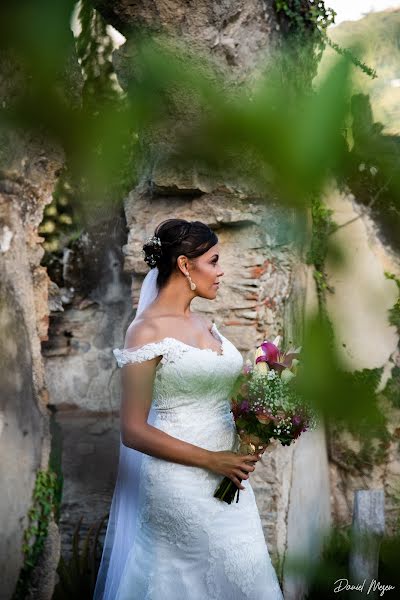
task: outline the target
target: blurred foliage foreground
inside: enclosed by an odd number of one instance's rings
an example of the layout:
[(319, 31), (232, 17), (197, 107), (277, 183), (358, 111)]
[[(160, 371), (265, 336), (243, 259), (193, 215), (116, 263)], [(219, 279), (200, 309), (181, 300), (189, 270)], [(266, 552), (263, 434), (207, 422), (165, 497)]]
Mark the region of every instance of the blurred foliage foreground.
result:
[[(226, 78), (204, 56), (194, 55), (180, 41), (158, 34), (134, 31), (135, 51), (132, 55), (132, 75), (123, 94), (113, 91), (94, 76), (82, 91), (82, 101), (71, 101), (70, 65), (75, 49), (69, 23), (74, 3), (68, 0), (53, 3), (47, 0), (2, 5), (0, 16), (1, 65), (7, 76), (7, 95), (0, 109), (2, 175), (7, 174), (7, 135), (19, 130), (44, 133), (64, 149), (69, 180), (74, 182), (79, 205), (84, 212), (91, 203), (119, 202), (136, 180), (136, 169), (156, 131), (166, 131), (173, 143), (163, 147), (163, 160), (179, 170), (199, 165), (213, 172), (228, 173), (263, 198), (267, 194), (287, 206), (301, 211), (311, 207), (320, 196), (330, 176), (344, 177), (346, 152), (345, 133), (351, 102), (350, 72), (353, 65), (346, 55), (340, 56), (316, 91), (297, 85), (303, 71), (294, 62), (283, 78), (281, 68), (294, 53), (283, 47), (250, 84), (236, 84)], [(304, 350), (304, 392), (326, 418), (369, 435), (381, 422), (373, 382), (360, 374), (353, 376), (345, 371), (333, 344), (334, 332), (327, 315), (321, 310), (306, 324), (304, 340), (295, 340)], [(321, 261), (329, 255), (339, 263), (343, 254), (322, 229), (317, 231), (318, 241), (311, 240), (311, 259), (322, 274)], [(395, 203), (400, 200), (400, 169), (383, 160), (380, 166), (384, 178), (390, 179)], [(369, 155), (373, 155), (375, 138), (363, 139)], [(352, 48), (352, 54), (362, 54), (362, 46)], [(314, 211), (314, 226), (322, 223)], [(10, 64), (18, 66), (13, 75)]]
[[(81, 92), (71, 80), (71, 66), (77, 63), (77, 53), (89, 73), (83, 39), (76, 48), (69, 25), (74, 3), (70, 0), (38, 0), (34, 2), (3, 3), (0, 10), (0, 71), (3, 93), (0, 109), (0, 164), (2, 179), (12, 178), (15, 165), (10, 149), (16, 133), (23, 131), (46, 138), (64, 150), (66, 167), (58, 183), (72, 185), (74, 208), (85, 221), (92, 205), (114, 206), (136, 183), (144, 157), (154, 151), (158, 134), (164, 139), (162, 160), (174, 170), (198, 168), (231, 178), (263, 199), (268, 196), (294, 210), (313, 209), (314, 236), (310, 243), (309, 262), (314, 265), (320, 297), (319, 311), (305, 321), (304, 340), (295, 340), (295, 345), (302, 345), (303, 363), (299, 384), (302, 391), (330, 427), (349, 430), (362, 440), (371, 440), (385, 431), (383, 444), (388, 444), (386, 418), (380, 406), (381, 395), (375, 393), (383, 369), (348, 373), (336, 351), (334, 330), (324, 309), (323, 295), (328, 290), (324, 278), (324, 260), (331, 255), (340, 263), (342, 250), (330, 240), (325, 218), (315, 207), (329, 179), (345, 182), (349, 174), (347, 132), (352, 104), (350, 73), (354, 66), (347, 53), (342, 53), (316, 90), (298, 84), (304, 74), (291, 48), (283, 46), (271, 62), (259, 69), (257, 79), (239, 85), (221, 74), (205, 56), (194, 55), (180, 40), (136, 29), (132, 34), (136, 50), (132, 55), (131, 76), (122, 93), (111, 89), (101, 70), (85, 81)], [(392, 210), (399, 212), (400, 172), (397, 155), (381, 153), (377, 135), (363, 132), (362, 151), (379, 165), (379, 175)], [(383, 394), (400, 409), (398, 368)], [(390, 543), (386, 543), (383, 559), (389, 581), (394, 574)], [(398, 301), (390, 316), (392, 324), (400, 328), (399, 305)], [(85, 3), (82, 15), (83, 35), (88, 35), (85, 20)], [(362, 55), (362, 45), (351, 48), (352, 55)], [(91, 40), (95, 54), (99, 47), (98, 40)], [(288, 56), (292, 61), (288, 69)]]

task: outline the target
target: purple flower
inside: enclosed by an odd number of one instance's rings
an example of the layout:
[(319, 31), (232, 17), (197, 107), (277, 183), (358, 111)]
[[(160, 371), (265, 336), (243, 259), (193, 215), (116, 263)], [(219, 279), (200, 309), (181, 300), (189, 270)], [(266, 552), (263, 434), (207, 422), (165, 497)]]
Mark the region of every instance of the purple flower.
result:
[(293, 360), (299, 356), (299, 352), (281, 352), (277, 346), (273, 342), (265, 341), (261, 344), (260, 348), (262, 352), (255, 360), (255, 364), (265, 362), (272, 369), (280, 373), (286, 369), (291, 369)]
[(264, 341), (260, 347), (263, 353), (263, 354), (257, 357), (255, 361), (256, 365), (260, 362), (265, 362), (270, 365), (278, 360), (279, 356), (279, 350), (273, 343), (268, 341)]

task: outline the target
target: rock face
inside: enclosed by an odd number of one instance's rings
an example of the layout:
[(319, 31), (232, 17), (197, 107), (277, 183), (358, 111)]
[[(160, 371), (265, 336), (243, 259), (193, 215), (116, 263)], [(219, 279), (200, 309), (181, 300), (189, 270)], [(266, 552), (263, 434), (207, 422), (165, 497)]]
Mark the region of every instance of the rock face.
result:
[(61, 553), (65, 558), (71, 555), (72, 537), (77, 524), (82, 516), (81, 539), (85, 537), (91, 525), (107, 515), (110, 508), (118, 463), (119, 441), (119, 419), (117, 415), (92, 412), (85, 412), (79, 410), (60, 411), (56, 416), (63, 435), (63, 475), (65, 483), (64, 487), (62, 508), (59, 525), (61, 533)]
[[(382, 391), (394, 367), (400, 367), (400, 353), (399, 332), (388, 320), (389, 311), (395, 304), (398, 297), (398, 290), (394, 281), (384, 277), (386, 271), (400, 278), (400, 260), (387, 243), (367, 210), (359, 204), (354, 196), (331, 188), (326, 198), (327, 205), (334, 211), (333, 218), (342, 227), (333, 235), (344, 250), (344, 262), (340, 269), (328, 262), (327, 269), (330, 284), (334, 287), (335, 293), (327, 297), (327, 306), (337, 334), (338, 352), (349, 370), (384, 368), (378, 391)], [(381, 407), (388, 420), (388, 431), (391, 437), (386, 448), (386, 454), (378, 461), (373, 461), (366, 466), (365, 472), (353, 470), (340, 459), (340, 455), (348, 448), (356, 453), (360, 453), (360, 443), (347, 434), (334, 437), (330, 444), (331, 461), (330, 466), (332, 489), (332, 514), (336, 523), (350, 524), (353, 510), (354, 492), (358, 489), (384, 488), (385, 494), (386, 532), (391, 535), (396, 532), (399, 508), (398, 499), (398, 480), (400, 472), (400, 455), (398, 442), (400, 415), (399, 407), (385, 400)], [(353, 285), (355, 272), (357, 276), (357, 285)], [(357, 308), (349, 311), (349, 306)]]
[[(129, 304), (129, 287), (126, 276), (122, 271), (120, 256), (121, 252), (111, 246), (103, 250), (107, 260), (103, 261), (102, 281), (92, 290), (87, 298), (73, 297), (74, 291), (64, 306), (64, 312), (56, 311), (52, 313), (49, 334), (49, 341), (43, 344), (43, 353), (46, 363), (46, 383), (49, 391), (50, 403), (59, 410), (69, 410), (79, 408), (86, 411), (107, 412), (117, 410), (119, 405), (119, 393), (115, 376), (117, 369), (111, 349), (121, 344), (124, 331), (132, 317), (132, 308)], [(61, 291), (61, 297), (65, 292), (66, 288)]]
[[(48, 470), (51, 441), (49, 432), (48, 393), (45, 382), (45, 371), (40, 344), (47, 340), (49, 319), (48, 299), (51, 282), (44, 267), (40, 263), (44, 253), (38, 228), (43, 218), (44, 207), (52, 201), (52, 195), (65, 159), (63, 151), (37, 122), (34, 132), (25, 127), (4, 127), (2, 122), (0, 137), (0, 330), (1, 341), (0, 380), (1, 389), (0, 404), (0, 479), (1, 483), (0, 510), (2, 535), (0, 541), (0, 598), (6, 600), (12, 596), (23, 562), (22, 548), (24, 531), (28, 523), (27, 514), (32, 505), (32, 496), (37, 470)], [(19, 53), (3, 47), (0, 53), (0, 83), (3, 108), (8, 110), (18, 105), (21, 98), (30, 98), (31, 77), (26, 75)], [(57, 526), (53, 521), (50, 525), (50, 535), (40, 562), (34, 573), (36, 589), (34, 598), (51, 598), (60, 541)], [(74, 102), (81, 75), (72, 51), (70, 74), (75, 76), (68, 86), (69, 101)]]
[(45, 269), (39, 265), (43, 252), (37, 230), (42, 219), (44, 206), (51, 201), (51, 195), (63, 157), (58, 150), (45, 145), (41, 139), (10, 135), (8, 143), (16, 149), (24, 149), (23, 155), (15, 153), (14, 158), (2, 173), (0, 183), (0, 291), (1, 301), (0, 308), (1, 362), (0, 449), (1, 455), (0, 476), (3, 492), (0, 499), (0, 514), (7, 517), (2, 520), (2, 533), (0, 545), (1, 584), (0, 597), (8, 600), (12, 593), (23, 561), (22, 550), (23, 533), (27, 523), (27, 513), (31, 505), (31, 498), (36, 472), (40, 468), (47, 468), (50, 440), (46, 407), (48, 394), (45, 385), (40, 343), (46, 339), (48, 322), (47, 291), (49, 281)]
[(246, 78), (255, 71), (256, 67), (273, 53), (274, 44), (279, 41), (279, 30), (272, 4), (257, 0), (239, 0), (233, 3), (229, 0), (203, 0), (190, 4), (182, 0), (143, 2), (132, 3), (128, 0), (121, 0), (111, 3), (101, 0), (95, 0), (94, 5), (113, 26), (129, 39), (135, 27), (143, 27), (155, 31), (164, 31), (186, 40), (191, 49), (207, 53), (218, 64), (228, 69), (238, 80)]

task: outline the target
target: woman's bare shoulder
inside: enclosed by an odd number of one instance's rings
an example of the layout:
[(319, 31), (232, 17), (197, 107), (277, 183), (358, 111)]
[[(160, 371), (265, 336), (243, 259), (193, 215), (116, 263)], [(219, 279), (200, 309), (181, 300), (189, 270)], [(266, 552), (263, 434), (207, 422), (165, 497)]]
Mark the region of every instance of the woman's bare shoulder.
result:
[[(147, 317), (145, 314), (144, 316), (133, 320), (126, 331), (125, 342), (125, 348), (134, 348), (145, 344), (157, 342), (169, 337), (173, 336), (176, 329), (182, 327), (182, 321), (170, 317), (165, 315)], [(206, 328), (211, 331), (213, 323), (210, 319), (200, 314), (196, 313), (195, 318), (201, 328)]]
[(126, 331), (124, 348), (133, 348), (142, 346), (149, 343), (160, 341), (163, 337), (162, 332), (162, 328), (156, 319), (142, 319), (138, 318), (133, 320)]

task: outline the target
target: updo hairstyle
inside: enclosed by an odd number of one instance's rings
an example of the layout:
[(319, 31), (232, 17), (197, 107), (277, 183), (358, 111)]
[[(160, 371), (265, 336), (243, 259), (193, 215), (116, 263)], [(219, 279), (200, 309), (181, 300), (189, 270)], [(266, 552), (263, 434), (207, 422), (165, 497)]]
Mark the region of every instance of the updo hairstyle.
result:
[(218, 243), (218, 237), (210, 227), (201, 221), (188, 221), (184, 219), (178, 219), (172, 218), (163, 221), (156, 227), (154, 235), (144, 243), (143, 248), (144, 260), (151, 268), (158, 267), (159, 273), (157, 279), (157, 284), (160, 289), (164, 286), (176, 267), (177, 257), (184, 254), (188, 259), (193, 259), (203, 254), (213, 246)]

